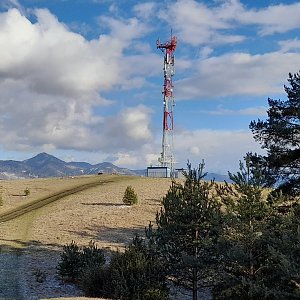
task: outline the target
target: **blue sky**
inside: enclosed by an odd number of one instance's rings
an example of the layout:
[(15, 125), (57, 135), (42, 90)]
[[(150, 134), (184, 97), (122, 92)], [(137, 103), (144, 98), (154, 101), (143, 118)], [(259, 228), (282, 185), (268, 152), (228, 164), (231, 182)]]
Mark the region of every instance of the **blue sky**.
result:
[(284, 85), (290, 72), (295, 74), (300, 68), (300, 21), (299, 17), (300, 1), (258, 1), (218, 0), (214, 1), (178, 0), (169, 1), (59, 0), (0, 0), (0, 158), (22, 160), (44, 151), (67, 161), (73, 160), (94, 163), (109, 161), (120, 166), (134, 169), (156, 164), (161, 151), (162, 123), (162, 113), (163, 55), (155, 46), (158, 36), (163, 42), (169, 40), (171, 28), (178, 41), (175, 57), (174, 93), (176, 104), (174, 115), (175, 127), (174, 152), (178, 167), (184, 167), (188, 159), (195, 165), (205, 159), (207, 171), (222, 173), (236, 170), (240, 159), (249, 151), (261, 152), (260, 145), (255, 142), (248, 127), (251, 120), (266, 117), (267, 97), (285, 99)]

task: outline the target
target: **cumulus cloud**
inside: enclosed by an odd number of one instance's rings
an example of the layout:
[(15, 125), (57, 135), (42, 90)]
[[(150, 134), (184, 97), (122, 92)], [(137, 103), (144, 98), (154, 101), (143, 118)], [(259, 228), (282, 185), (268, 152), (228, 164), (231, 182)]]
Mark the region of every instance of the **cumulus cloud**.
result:
[(122, 47), (127, 46), (132, 40), (140, 38), (143, 35), (148, 32), (149, 32), (150, 28), (143, 23), (138, 19), (135, 17), (128, 19), (124, 20), (118, 19), (111, 17), (106, 16), (103, 16), (99, 17), (99, 24), (101, 25), (105, 25), (110, 29), (111, 33), (112, 36), (117, 39), (120, 40)]
[[(185, 162), (188, 160), (196, 166), (204, 159), (206, 165), (207, 171), (219, 172), (221, 174), (227, 174), (227, 171), (234, 171), (238, 169), (239, 158), (241, 161), (245, 154), (250, 151), (262, 153), (258, 143), (254, 142), (251, 131), (238, 130), (234, 131), (224, 130), (203, 130), (183, 131), (176, 134), (175, 144), (176, 154), (176, 161)], [(177, 166), (181, 168), (186, 166)], [(232, 170), (235, 165), (236, 169)]]
[(207, 5), (204, 1), (188, 0), (177, 0), (176, 2), (169, 5), (167, 9), (161, 9), (159, 16), (172, 26), (181, 40), (193, 46), (230, 44), (239, 43), (245, 40), (246, 36), (239, 34), (235, 32), (238, 27), (245, 26), (254, 26), (258, 28), (258, 34), (262, 36), (271, 35), (277, 33), (283, 33), (300, 27), (300, 21), (298, 16), (298, 12), (300, 8), (300, 3), (271, 5), (264, 8), (256, 9), (250, 9), (237, 0), (230, 0), (214, 1), (212, 5)]
[[(67, 99), (65, 97), (57, 96), (39, 95), (38, 99), (23, 86), (15, 83), (6, 82), (0, 85), (0, 90), (6, 92), (6, 94), (2, 94), (1, 99), (6, 100), (0, 102), (1, 114), (0, 120), (1, 144), (10, 149), (27, 150), (33, 147), (46, 149), (71, 149), (96, 151), (97, 150), (109, 153), (115, 151), (135, 149), (147, 142), (151, 139), (150, 122), (151, 111), (147, 108), (143, 106), (132, 107), (122, 110), (114, 116), (101, 116), (92, 114), (89, 104), (84, 102), (77, 102), (71, 98)], [(10, 90), (9, 86), (13, 86), (15, 95), (8, 92)]]
[(283, 52), (292, 52), (296, 51), (296, 52), (300, 50), (300, 40), (297, 38), (288, 40), (280, 41), (279, 42), (280, 50)]
[[(220, 174), (227, 174), (228, 171), (234, 172), (238, 170), (239, 164), (239, 160), (242, 160), (246, 153), (250, 151), (262, 154), (264, 153), (259, 144), (254, 141), (252, 134), (249, 130), (220, 130), (201, 129), (197, 130), (184, 130), (176, 133), (174, 141), (175, 162), (176, 160), (175, 168), (185, 168), (188, 160), (196, 167), (203, 159), (206, 165), (206, 171), (211, 172), (216, 172)], [(140, 147), (138, 154), (134, 151), (118, 152), (111, 161), (120, 166), (133, 168), (143, 168), (150, 165), (158, 165), (158, 158), (161, 147), (159, 139), (154, 139), (151, 143), (149, 142)]]
[[(250, 151), (263, 154), (259, 144), (253, 140), (253, 136), (250, 130), (221, 130), (200, 129), (196, 130), (182, 130), (176, 133), (174, 137), (174, 152), (176, 164), (174, 168), (185, 168), (188, 160), (196, 167), (203, 159), (206, 165), (206, 171), (211, 172), (215, 172), (226, 175), (228, 171), (237, 171), (239, 166), (239, 160), (242, 160), (246, 153)], [(144, 168), (150, 165), (158, 165), (158, 157), (161, 150), (161, 142), (160, 138), (155, 137), (140, 147), (138, 153), (134, 151), (119, 152), (109, 159), (118, 165), (124, 167), (129, 167), (133, 169)]]
[(143, 105), (138, 105), (140, 106), (125, 109), (115, 116), (105, 118), (105, 122), (103, 125), (99, 134), (99, 138), (101, 149), (108, 152), (109, 150), (116, 149), (122, 150), (127, 149), (129, 150), (136, 149), (141, 146), (145, 143), (151, 140), (152, 136), (150, 128), (150, 122), (151, 110)]
[[(143, 106), (135, 106), (128, 108), (115, 110), (113, 115), (101, 116), (101, 107), (117, 104), (102, 97), (102, 93), (110, 90), (116, 86), (125, 86), (132, 81), (133, 74), (127, 71), (125, 66), (140, 58), (136, 57), (130, 58), (127, 63), (123, 52), (133, 39), (142, 35), (145, 31), (135, 18), (120, 23), (112, 19), (101, 19), (111, 30), (110, 34), (102, 35), (96, 40), (87, 40), (80, 35), (70, 31), (68, 27), (58, 21), (56, 17), (47, 10), (41, 9), (34, 11), (37, 18), (36, 24), (30, 21), (16, 9), (12, 9), (0, 15), (0, 46), (2, 58), (0, 62), (0, 122), (1, 144), (8, 149), (27, 150), (34, 148), (53, 149), (102, 150), (108, 152), (137, 148), (151, 138), (150, 121), (151, 110)], [(151, 60), (156, 58), (150, 57), (144, 72), (151, 72)], [(92, 111), (97, 108), (97, 115)], [(135, 83), (141, 86), (144, 82)], [(123, 66), (120, 61), (124, 62)]]
[(128, 167), (132, 169), (143, 169), (151, 165), (158, 166), (158, 159), (159, 153), (161, 148), (160, 141), (154, 137), (151, 140), (144, 144), (139, 147), (138, 151), (132, 150), (124, 152), (120, 151), (120, 152), (114, 154), (114, 156), (108, 159), (119, 166), (124, 167)]
[[(160, 17), (167, 22), (171, 24), (181, 40), (190, 44), (193, 46), (213, 44), (228, 44), (240, 42), (244, 40), (243, 35), (233, 34), (229, 33), (232, 26), (227, 18), (220, 12), (220, 8), (213, 8), (209, 7), (203, 3), (192, 0), (178, 0), (170, 5), (167, 10), (160, 10)], [(228, 32), (223, 35), (221, 32)]]
[(251, 25), (256, 25), (260, 27), (259, 32), (262, 36), (271, 35), (275, 33), (283, 33), (300, 27), (300, 22), (298, 14), (300, 7), (300, 2), (290, 4), (284, 4), (272, 5), (265, 8), (259, 9), (252, 9), (247, 11), (246, 9), (242, 10), (238, 16), (237, 14), (237, 20), (244, 24)]
[(36, 10), (37, 23), (33, 24), (16, 9), (13, 9), (0, 15), (0, 45), (3, 58), (0, 64), (1, 75), (6, 78), (9, 78), (26, 82), (28, 86), (32, 91), (43, 94), (62, 94), (68, 96), (86, 96), (88, 98), (99, 89), (103, 90), (111, 88), (118, 80), (119, 73), (118, 60), (121, 56), (121, 44), (115, 39), (110, 39), (106, 36), (102, 36), (96, 41), (87, 41), (81, 36), (70, 31), (62, 24), (47, 10)]
[(253, 55), (246, 53), (231, 53), (208, 58), (202, 61), (198, 61), (194, 68), (194, 74), (187, 78), (181, 79), (176, 82), (176, 99), (200, 99), (204, 97), (216, 97), (238, 95), (250, 95), (254, 96), (261, 95), (280, 94), (284, 92), (283, 85), (286, 81), (287, 76), (289, 72), (296, 73), (300, 64), (300, 53), (294, 53), (270, 52), (270, 53)]
[(153, 16), (156, 10), (157, 6), (158, 5), (154, 2), (147, 2), (143, 3), (140, 3), (136, 5), (133, 7), (133, 11), (135, 12), (137, 16), (144, 19), (148, 19)]

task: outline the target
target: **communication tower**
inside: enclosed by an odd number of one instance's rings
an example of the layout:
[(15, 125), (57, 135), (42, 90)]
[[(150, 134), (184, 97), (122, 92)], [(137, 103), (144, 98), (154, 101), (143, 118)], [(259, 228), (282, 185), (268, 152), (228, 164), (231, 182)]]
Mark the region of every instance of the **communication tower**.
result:
[(173, 77), (175, 73), (174, 62), (174, 53), (176, 48), (177, 42), (177, 38), (171, 34), (170, 40), (165, 43), (161, 43), (159, 39), (157, 41), (157, 48), (161, 50), (164, 54), (164, 82), (162, 94), (163, 94), (163, 126), (162, 149), (161, 155), (158, 159), (162, 167), (166, 167), (170, 168), (171, 177), (174, 171), (173, 165), (174, 165), (173, 145), (174, 127), (173, 110), (175, 103), (173, 92), (174, 85), (173, 84)]

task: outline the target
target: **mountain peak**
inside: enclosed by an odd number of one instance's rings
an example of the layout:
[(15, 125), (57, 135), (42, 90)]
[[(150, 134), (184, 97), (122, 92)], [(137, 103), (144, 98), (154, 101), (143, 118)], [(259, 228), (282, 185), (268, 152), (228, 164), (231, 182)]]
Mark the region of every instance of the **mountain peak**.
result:
[(51, 158), (49, 157), (55, 158), (55, 157), (45, 152), (42, 152), (31, 158), (32, 159), (40, 159)]
[(42, 152), (31, 158), (23, 161), (24, 163), (29, 165), (31, 166), (40, 167), (46, 164), (53, 163), (65, 163), (65, 162), (57, 158), (56, 157), (44, 152)]
[[(69, 176), (89, 174), (107, 173), (109, 174), (114, 173), (132, 175), (137, 175), (129, 169), (120, 168), (108, 162), (101, 163), (94, 165), (88, 163), (80, 162), (66, 162), (57, 158), (56, 157), (44, 152), (42, 152), (31, 158), (21, 162), (30, 172), (33, 176), (40, 177), (65, 176)], [(1, 164), (0, 166), (0, 172), (1, 170)]]

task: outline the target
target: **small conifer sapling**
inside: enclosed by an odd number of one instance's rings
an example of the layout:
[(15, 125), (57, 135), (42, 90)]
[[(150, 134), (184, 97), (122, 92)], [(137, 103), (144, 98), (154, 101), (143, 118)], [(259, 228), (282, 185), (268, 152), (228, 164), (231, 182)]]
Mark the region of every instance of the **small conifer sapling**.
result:
[(137, 195), (134, 190), (132, 186), (127, 186), (127, 187), (124, 193), (123, 199), (123, 203), (127, 205), (133, 205), (138, 203), (138, 199)]

